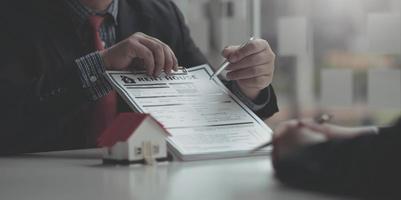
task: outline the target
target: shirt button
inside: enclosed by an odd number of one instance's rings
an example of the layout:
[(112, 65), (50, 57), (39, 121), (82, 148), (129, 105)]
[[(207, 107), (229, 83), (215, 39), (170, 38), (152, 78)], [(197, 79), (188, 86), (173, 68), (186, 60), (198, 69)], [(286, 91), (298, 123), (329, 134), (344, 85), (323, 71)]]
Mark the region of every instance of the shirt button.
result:
[(91, 82), (93, 83), (97, 81), (97, 77), (95, 76), (91, 76), (90, 79)]

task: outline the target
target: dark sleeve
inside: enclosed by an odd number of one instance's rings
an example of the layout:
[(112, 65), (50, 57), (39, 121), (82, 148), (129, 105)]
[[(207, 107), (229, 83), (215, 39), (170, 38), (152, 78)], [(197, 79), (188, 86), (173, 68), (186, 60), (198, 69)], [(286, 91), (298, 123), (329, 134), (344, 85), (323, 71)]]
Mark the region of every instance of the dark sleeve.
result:
[(178, 43), (176, 51), (177, 51), (177, 56), (176, 54), (179, 64), (180, 65), (186, 67), (191, 67), (206, 64), (208, 63), (207, 59), (196, 45), (192, 39), (190, 34), (190, 30), (189, 29), (185, 23), (184, 17), (181, 12), (175, 4), (176, 3), (170, 2), (173, 10), (176, 16), (178, 28), (179, 28), (179, 35), (182, 36), (178, 38)]
[[(61, 69), (54, 66), (54, 69), (45, 69), (44, 65), (51, 65), (48, 63), (39, 63), (39, 57), (55, 57), (58, 55), (43, 55), (43, 49), (34, 48), (33, 36), (26, 35), (15, 27), (8, 27), (2, 31), (0, 39), (1, 43), (0, 52), (0, 58), (2, 61), (0, 65), (0, 108), (1, 112), (0, 129), (0, 154), (10, 154), (73, 147), (72, 144), (77, 144), (72, 138), (76, 137), (64, 133), (73, 133), (73, 131), (67, 131), (72, 128), (69, 124), (71, 124), (82, 105), (87, 99), (80, 84), (77, 68), (71, 60), (70, 67)], [(3, 17), (0, 23), (1, 27), (7, 27)]]
[[(195, 44), (190, 35), (190, 31), (186, 25), (184, 18), (182, 14), (173, 2), (171, 2), (172, 7), (173, 7), (176, 14), (177, 21), (179, 25), (181, 38), (180, 37), (179, 47), (177, 50), (178, 54), (177, 56), (180, 65), (188, 67), (196, 66), (208, 63), (208, 61)], [(261, 109), (255, 113), (261, 118), (268, 118), (278, 111), (277, 99), (274, 91), (272, 86), (268, 86), (270, 87), (265, 88), (257, 98), (255, 102), (256, 104), (263, 103), (267, 102), (265, 106)], [(226, 85), (230, 90), (231, 88), (232, 82), (227, 82)]]
[(390, 128), (382, 128), (379, 135), (369, 135), (358, 137), (353, 139), (332, 141), (311, 146), (302, 149), (286, 157), (273, 162), (276, 172), (277, 177), (285, 183), (298, 187), (329, 192), (355, 195), (365, 197), (393, 197), (401, 194), (398, 190), (400, 189), (399, 181), (401, 177), (401, 119), (397, 124)]
[[(277, 99), (272, 85), (269, 86), (263, 89), (255, 100), (252, 100), (247, 97), (241, 92), (233, 91), (235, 90), (239, 90), (238, 86), (235, 87), (235, 83), (232, 81), (227, 81), (229, 82), (224, 82), (228, 89), (229, 89), (246, 105), (257, 114), (260, 118), (265, 119), (270, 117), (275, 114), (278, 110)], [(260, 107), (256, 109), (255, 109), (254, 106)]]

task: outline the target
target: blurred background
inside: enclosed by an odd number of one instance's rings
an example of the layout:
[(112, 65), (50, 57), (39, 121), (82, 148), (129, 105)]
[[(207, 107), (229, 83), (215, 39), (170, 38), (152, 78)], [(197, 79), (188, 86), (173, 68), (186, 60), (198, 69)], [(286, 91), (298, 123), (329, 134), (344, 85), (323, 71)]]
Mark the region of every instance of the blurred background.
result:
[(334, 123), (346, 125), (385, 125), (391, 123), (394, 118), (401, 114), (401, 19), (400, 15), (401, 5), (401, 0), (175, 0), (185, 16), (193, 38), (201, 49), (208, 57), (212, 66), (217, 67), (223, 60), (219, 52), (228, 44), (240, 44), (251, 36), (255, 36), (268, 40), (277, 57), (276, 69), (273, 84), (279, 100), (280, 112), (268, 121), (274, 127), (280, 121), (293, 118), (306, 117), (312, 117), (320, 113), (329, 113), (334, 115)]

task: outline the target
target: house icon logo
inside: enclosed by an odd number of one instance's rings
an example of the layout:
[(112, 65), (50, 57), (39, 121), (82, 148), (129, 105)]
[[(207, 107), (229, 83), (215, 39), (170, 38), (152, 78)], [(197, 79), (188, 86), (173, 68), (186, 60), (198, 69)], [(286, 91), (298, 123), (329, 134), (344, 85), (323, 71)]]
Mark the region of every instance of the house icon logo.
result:
[(125, 84), (129, 84), (136, 83), (134, 79), (127, 76), (121, 75), (121, 79)]

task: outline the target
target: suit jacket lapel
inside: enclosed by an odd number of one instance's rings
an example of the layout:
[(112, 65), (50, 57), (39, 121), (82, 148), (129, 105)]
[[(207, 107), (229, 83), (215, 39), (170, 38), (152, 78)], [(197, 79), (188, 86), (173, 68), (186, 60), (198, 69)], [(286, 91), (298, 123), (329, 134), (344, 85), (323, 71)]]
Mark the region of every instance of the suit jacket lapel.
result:
[(151, 30), (152, 17), (148, 15), (143, 12), (145, 8), (144, 8), (142, 3), (138, 0), (131, 1), (131, 3), (128, 3), (127, 0), (119, 0), (119, 8), (118, 19), (117, 40), (120, 41), (125, 39), (137, 32), (149, 33)]
[(48, 23), (49, 31), (48, 36), (50, 41), (56, 49), (57, 54), (62, 58), (64, 64), (70, 65), (71, 61), (72, 61), (81, 56), (88, 53), (78, 36), (78, 34), (72, 23), (71, 18), (61, 1), (55, 1), (51, 0), (47, 2), (48, 9)]

